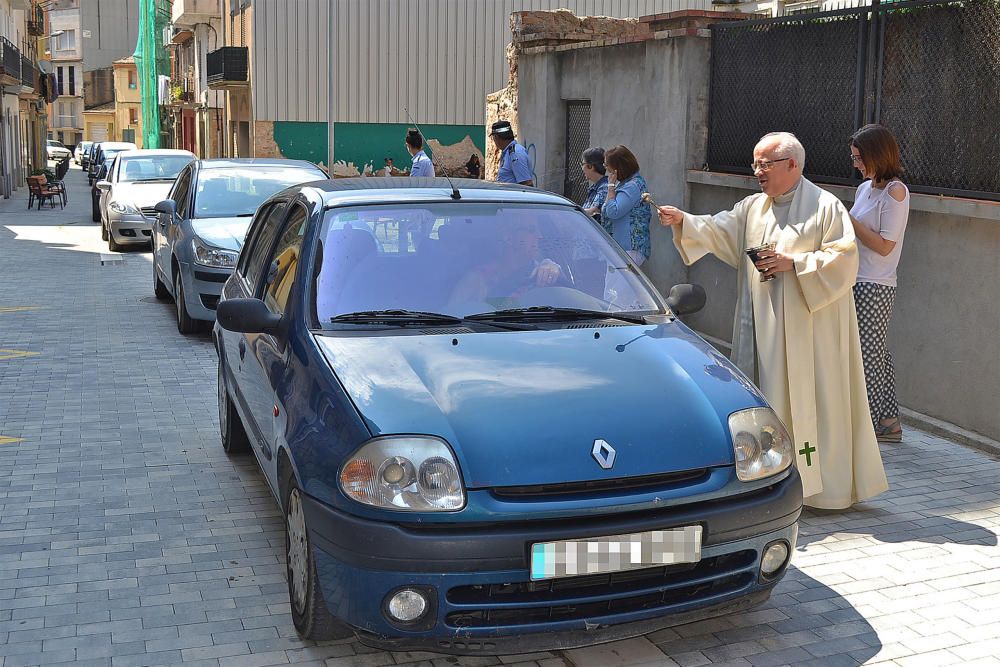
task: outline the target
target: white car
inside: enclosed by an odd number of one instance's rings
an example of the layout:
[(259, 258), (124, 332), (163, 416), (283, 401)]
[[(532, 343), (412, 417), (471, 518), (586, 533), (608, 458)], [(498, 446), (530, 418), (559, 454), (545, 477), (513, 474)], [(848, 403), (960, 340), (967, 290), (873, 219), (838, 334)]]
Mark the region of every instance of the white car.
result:
[(82, 141), (76, 144), (74, 151), (74, 160), (76, 164), (81, 165), (83, 156), (85, 154), (89, 151), (89, 149), (93, 142), (89, 141)]
[(59, 160), (71, 157), (72, 153), (65, 145), (58, 141), (49, 139), (46, 144), (47, 158), (50, 160)]
[(152, 208), (159, 202), (165, 199), (179, 172), (197, 157), (186, 150), (161, 149), (145, 150), (127, 150), (117, 153), (106, 179), (97, 182), (97, 187), (101, 192), (99, 206), (102, 228), (102, 238), (108, 242), (109, 249), (116, 251), (125, 245), (146, 244), (151, 241), (151, 225), (157, 214)]

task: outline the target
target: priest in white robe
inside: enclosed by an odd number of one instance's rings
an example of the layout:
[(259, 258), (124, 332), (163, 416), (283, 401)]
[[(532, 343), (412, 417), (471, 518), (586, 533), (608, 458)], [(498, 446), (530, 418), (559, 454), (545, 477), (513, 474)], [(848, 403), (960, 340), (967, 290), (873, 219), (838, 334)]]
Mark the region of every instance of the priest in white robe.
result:
[[(847, 211), (838, 199), (802, 177), (806, 151), (791, 133), (773, 133), (763, 137), (754, 150), (753, 169), (763, 191), (738, 202), (733, 210), (715, 215), (692, 215), (668, 206), (659, 208), (660, 223), (672, 226), (675, 246), (687, 265), (710, 253), (737, 269), (738, 300), (733, 335), (733, 362), (757, 383), (793, 438), (806, 506), (839, 510), (884, 492), (888, 486), (869, 411), (853, 292), (859, 261), (853, 228)], [(760, 253), (756, 266), (744, 251), (773, 241), (776, 249)], [(762, 282), (761, 276), (775, 277)]]

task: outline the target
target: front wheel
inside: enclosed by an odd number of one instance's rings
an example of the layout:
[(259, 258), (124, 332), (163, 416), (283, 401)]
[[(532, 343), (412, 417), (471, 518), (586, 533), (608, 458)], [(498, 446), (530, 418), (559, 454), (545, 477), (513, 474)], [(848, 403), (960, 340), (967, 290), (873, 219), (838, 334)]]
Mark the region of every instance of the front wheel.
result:
[(200, 327), (200, 322), (190, 316), (187, 310), (181, 275), (179, 269), (175, 277), (174, 287), (174, 297), (176, 308), (176, 318), (178, 331), (183, 334), (189, 334), (196, 333)]
[(101, 222), (101, 217), (100, 213), (98, 200), (92, 197), (92, 222)]
[(288, 590), (293, 622), (297, 631), (302, 638), (320, 641), (350, 637), (353, 633), (348, 627), (333, 617), (328, 610), (318, 580), (313, 550), (309, 541), (301, 492), (293, 475), (287, 480), (284, 506), (286, 523), (286, 538), (285, 542)]
[(165, 284), (161, 280), (156, 268), (155, 258), (154, 256), (153, 265), (153, 271), (154, 295), (159, 300), (168, 300), (171, 296), (169, 291)]
[(221, 359), (218, 365), (218, 393), (220, 429), (222, 444), (225, 452), (230, 455), (244, 454), (249, 451), (250, 445), (249, 439), (238, 413), (229, 396), (224, 379), (224, 371)]

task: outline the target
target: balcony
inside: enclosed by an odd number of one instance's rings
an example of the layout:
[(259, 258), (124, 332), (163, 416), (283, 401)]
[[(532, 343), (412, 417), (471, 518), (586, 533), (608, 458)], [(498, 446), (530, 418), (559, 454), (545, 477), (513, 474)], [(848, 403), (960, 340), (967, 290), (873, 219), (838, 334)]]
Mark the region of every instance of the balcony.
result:
[(17, 86), (21, 86), (21, 62), (22, 60), (20, 51), (7, 38), (0, 38), (0, 84), (4, 85)]
[(221, 18), (217, 0), (174, 0), (171, 12), (171, 21), (178, 26), (193, 26), (199, 23), (209, 23), (210, 18)]
[(36, 69), (29, 58), (23, 55), (21, 57), (21, 78), (22, 92), (34, 92), (36, 89)]
[(223, 47), (215, 51), (209, 52), (206, 57), (206, 63), (207, 81), (210, 88), (215, 89), (223, 89), (249, 86), (248, 71), (248, 47)]

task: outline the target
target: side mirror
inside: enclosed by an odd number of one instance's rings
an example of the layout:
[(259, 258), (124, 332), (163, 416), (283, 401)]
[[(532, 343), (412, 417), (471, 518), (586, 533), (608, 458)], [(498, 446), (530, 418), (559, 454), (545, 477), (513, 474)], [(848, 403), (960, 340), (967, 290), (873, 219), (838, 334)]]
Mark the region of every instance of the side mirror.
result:
[(705, 305), (707, 298), (705, 290), (699, 285), (693, 284), (678, 284), (671, 288), (667, 301), (668, 306), (677, 316), (691, 314), (700, 311)]
[(110, 190), (111, 186), (110, 182), (106, 180), (101, 180), (96, 183), (97, 188), (102, 191), (106, 191)]
[(171, 222), (175, 221), (176, 215), (176, 202), (170, 199), (166, 199), (157, 203), (154, 207), (154, 211), (168, 215)]
[(230, 331), (244, 333), (258, 333), (273, 334), (277, 332), (283, 316), (270, 312), (262, 300), (249, 298), (223, 300), (218, 303), (216, 314), (217, 321), (222, 328)]

